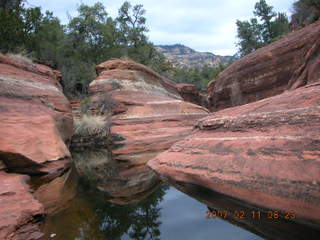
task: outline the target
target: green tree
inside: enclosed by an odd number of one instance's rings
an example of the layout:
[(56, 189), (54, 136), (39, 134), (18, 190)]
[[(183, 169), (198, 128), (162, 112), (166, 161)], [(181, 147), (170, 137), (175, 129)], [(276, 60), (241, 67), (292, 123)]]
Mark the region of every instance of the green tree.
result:
[(121, 35), (121, 42), (124, 46), (126, 50), (131, 47), (137, 48), (138, 46), (147, 42), (147, 39), (145, 34), (148, 30), (146, 26), (146, 18), (144, 17), (145, 11), (143, 8), (143, 5), (139, 4), (132, 7), (132, 5), (127, 1), (125, 1), (118, 11), (118, 16), (116, 20), (118, 24)]
[(109, 58), (113, 57), (110, 53), (110, 48), (114, 48), (117, 40), (117, 32), (115, 26), (115, 22), (108, 15), (103, 5), (98, 2), (91, 7), (83, 4), (80, 5), (78, 9), (79, 15), (71, 19), (68, 25), (68, 33), (73, 45), (72, 48), (81, 53), (79, 57), (86, 61), (90, 61), (96, 64)]
[(260, 19), (261, 24), (256, 24), (259, 28), (261, 36), (263, 40), (263, 42), (268, 43), (274, 38), (274, 35), (272, 29), (272, 20), (276, 15), (277, 14), (273, 11), (273, 7), (268, 5), (267, 4), (265, 0), (261, 0), (255, 4), (255, 6), (254, 15)]
[(243, 21), (237, 20), (236, 24), (237, 26), (237, 36), (238, 40), (237, 44), (238, 48), (238, 55), (244, 56), (254, 51), (259, 48), (268, 44), (280, 38), (284, 34), (288, 32), (289, 28), (289, 23), (288, 18), (285, 13), (277, 13), (273, 11), (273, 7), (268, 5), (265, 0), (261, 0), (255, 4), (254, 14), (256, 18), (253, 18), (249, 21)]
[(239, 40), (238, 39), (237, 45), (239, 49), (238, 55), (243, 56), (244, 56), (254, 51), (262, 46), (263, 46), (263, 41), (262, 37), (260, 33), (260, 26), (258, 23), (257, 19), (253, 18), (249, 21), (243, 21), (237, 20), (236, 24), (237, 26), (237, 36)]
[(59, 19), (53, 16), (51, 12), (42, 13), (40, 7), (26, 7), (26, 0), (1, 0), (0, 5), (0, 51), (4, 53), (11, 52), (25, 52), (36, 60), (56, 68), (62, 72), (62, 82), (66, 95), (78, 95), (86, 94), (89, 83), (95, 78), (95, 65), (113, 58), (128, 57), (138, 62), (146, 65), (161, 73), (170, 69), (170, 65), (165, 59), (163, 55), (156, 50), (153, 44), (149, 42), (146, 35), (147, 29), (146, 24), (145, 11), (142, 5), (137, 5), (133, 6), (127, 1), (119, 8), (119, 15), (116, 19), (112, 19), (106, 11), (102, 3), (98, 2), (91, 6), (81, 4), (78, 8), (78, 13), (76, 17), (71, 18), (66, 26), (61, 25)]
[(65, 31), (58, 18), (53, 16), (52, 12), (47, 11), (42, 19), (41, 23), (39, 24), (38, 29), (34, 37), (34, 45), (32, 46), (33, 56), (40, 61), (54, 68), (58, 68), (60, 62), (62, 61), (63, 57), (62, 53), (64, 52), (63, 46), (66, 39)]
[(15, 1), (3, 1), (0, 5), (0, 33), (1, 37), (0, 42), (0, 50), (5, 53), (10, 52), (19, 52), (25, 50), (30, 52), (37, 44), (35, 38), (42, 20), (43, 16), (39, 7), (30, 8), (26, 8), (25, 5), (24, 0), (17, 0)]

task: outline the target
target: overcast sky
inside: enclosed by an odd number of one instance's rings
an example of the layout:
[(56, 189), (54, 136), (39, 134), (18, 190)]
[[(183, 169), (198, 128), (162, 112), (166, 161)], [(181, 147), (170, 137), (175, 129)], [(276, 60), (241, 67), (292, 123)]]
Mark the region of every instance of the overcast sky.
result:
[[(146, 11), (147, 25), (149, 30), (148, 35), (150, 40), (155, 44), (171, 44), (180, 43), (190, 47), (198, 51), (209, 52), (222, 55), (234, 55), (236, 51), (235, 41), (236, 43), (236, 20), (246, 20), (253, 17), (254, 4), (259, 0), (131, 0), (132, 5), (137, 4), (143, 4)], [(27, 0), (27, 2), (33, 6), (41, 6), (43, 10), (48, 10), (53, 11), (55, 16), (59, 17), (63, 23), (67, 23), (67, 11), (72, 17), (77, 15), (77, 7), (81, 2), (90, 5), (92, 5), (99, 0), (54, 0), (50, 1), (46, 0)], [(285, 12), (290, 15), (292, 4), (295, 0), (267, 0), (268, 4), (274, 6), (275, 11), (280, 12)], [(115, 17), (124, 0), (100, 0), (104, 5), (109, 15)]]

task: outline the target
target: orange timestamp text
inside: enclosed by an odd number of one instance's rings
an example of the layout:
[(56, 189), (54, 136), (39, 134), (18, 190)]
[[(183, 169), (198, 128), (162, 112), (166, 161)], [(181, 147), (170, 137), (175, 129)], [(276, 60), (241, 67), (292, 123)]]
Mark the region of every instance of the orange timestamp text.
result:
[(296, 215), (295, 211), (291, 210), (290, 211), (282, 212), (275, 210), (259, 211), (261, 210), (231, 210), (233, 211), (227, 210), (208, 210), (206, 213), (208, 214), (204, 217), (207, 219), (221, 218), (225, 218), (231, 217), (239, 219), (247, 219), (249, 218), (258, 220), (263, 218), (265, 219), (274, 220), (278, 220), (282, 219), (287, 220), (291, 220), (296, 219)]

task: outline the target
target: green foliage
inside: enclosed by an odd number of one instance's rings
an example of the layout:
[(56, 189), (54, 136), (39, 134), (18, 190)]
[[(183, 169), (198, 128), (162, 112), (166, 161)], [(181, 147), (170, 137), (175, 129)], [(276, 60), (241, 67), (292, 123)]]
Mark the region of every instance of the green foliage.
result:
[(30, 56), (38, 61), (55, 68), (62, 72), (62, 84), (67, 95), (86, 95), (89, 83), (96, 77), (95, 66), (100, 63), (108, 60), (112, 58), (128, 57), (135, 61), (146, 65), (158, 72), (162, 72), (168, 70), (164, 56), (156, 51), (152, 43), (149, 42), (146, 35), (147, 30), (146, 25), (145, 11), (142, 5), (137, 5), (133, 6), (127, 1), (120, 7), (118, 17), (114, 19), (109, 16), (102, 3), (98, 2), (91, 6), (82, 3), (78, 8), (78, 15), (70, 19), (66, 26), (61, 25), (59, 19), (53, 16), (52, 12), (41, 13), (41, 9), (37, 7), (27, 8), (23, 0), (17, 0), (15, 1), (1, 1), (0, 6), (0, 51), (4, 53), (10, 52), (15, 53), (25, 52)]
[(255, 8), (254, 12), (255, 18), (253, 18), (249, 21), (243, 21), (237, 20), (236, 24), (237, 26), (237, 33), (238, 40), (237, 45), (239, 49), (238, 54), (240, 56), (244, 56), (254, 51), (259, 48), (268, 44), (280, 38), (281, 36), (289, 31), (289, 22), (288, 18), (285, 13), (275, 13), (272, 6), (267, 5), (266, 0), (261, 0), (255, 4)]
[(218, 65), (220, 66), (214, 67), (204, 66), (203, 68), (197, 69), (198, 68), (192, 69), (174, 69), (168, 77), (172, 79), (174, 81), (178, 83), (188, 83), (196, 85), (199, 90), (206, 90), (207, 88), (208, 83), (219, 75), (219, 73), (223, 71), (227, 66), (222, 64)]
[(40, 8), (31, 8), (25, 9), (23, 0), (18, 0), (16, 1), (4, 1), (0, 6), (0, 45), (0, 49), (3, 53), (12, 52), (16, 53), (27, 47), (34, 45), (34, 37), (38, 30), (39, 24), (42, 16), (41, 13)]

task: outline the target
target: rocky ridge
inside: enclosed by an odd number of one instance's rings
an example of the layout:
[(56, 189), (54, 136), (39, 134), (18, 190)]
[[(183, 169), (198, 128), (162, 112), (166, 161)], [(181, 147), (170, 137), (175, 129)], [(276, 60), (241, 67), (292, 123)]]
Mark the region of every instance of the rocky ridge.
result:
[(179, 44), (175, 44), (173, 45), (159, 45), (155, 48), (160, 52), (172, 63), (174, 67), (185, 68), (183, 69), (201, 68), (205, 66), (216, 67), (220, 64), (227, 64), (231, 63), (235, 58), (231, 56), (222, 56), (207, 52), (198, 52), (186, 46)]

